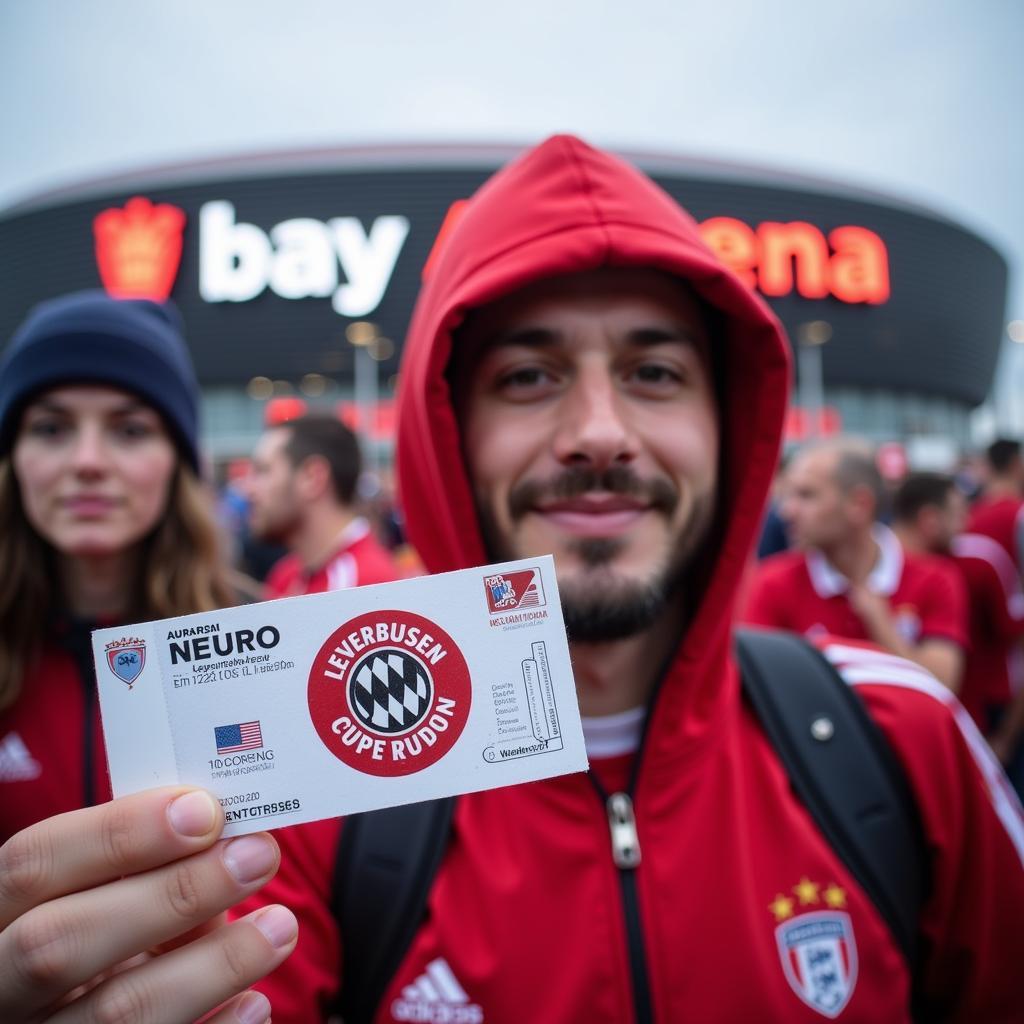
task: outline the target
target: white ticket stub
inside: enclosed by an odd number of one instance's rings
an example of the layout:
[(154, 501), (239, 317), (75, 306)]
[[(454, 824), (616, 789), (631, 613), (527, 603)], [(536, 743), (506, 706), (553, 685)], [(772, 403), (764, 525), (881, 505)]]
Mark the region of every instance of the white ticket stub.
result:
[(552, 559), (544, 557), (380, 585), (261, 603), (93, 632), (93, 645), (106, 747), (115, 797), (164, 784), (200, 784), (216, 794), (225, 809), (227, 836), (383, 807), (520, 783), (587, 769), (587, 760)]

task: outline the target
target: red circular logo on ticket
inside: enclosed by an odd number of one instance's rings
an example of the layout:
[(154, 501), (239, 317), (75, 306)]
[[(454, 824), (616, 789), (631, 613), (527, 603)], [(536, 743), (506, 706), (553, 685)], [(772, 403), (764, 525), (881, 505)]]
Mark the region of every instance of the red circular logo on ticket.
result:
[(361, 615), (341, 625), (324, 643), (313, 662), (308, 685), (308, 700), (312, 721), (323, 743), (337, 758), (356, 770), (378, 776), (410, 775), (435, 763), (451, 749), (466, 726), (471, 702), (470, 674), (463, 655), (449, 635), (432, 621), (410, 612), (387, 610)]

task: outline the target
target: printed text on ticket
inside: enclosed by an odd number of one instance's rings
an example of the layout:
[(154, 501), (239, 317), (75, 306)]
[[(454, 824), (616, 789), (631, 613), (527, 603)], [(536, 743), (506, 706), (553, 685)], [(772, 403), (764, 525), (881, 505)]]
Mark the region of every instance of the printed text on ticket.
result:
[(224, 806), (229, 836), (371, 809), (514, 784), (587, 769), (587, 762), (552, 560), (544, 557), (388, 584), (269, 602), (94, 632), (93, 639), (105, 741), (115, 797), (165, 784), (195, 784), (212, 789)]

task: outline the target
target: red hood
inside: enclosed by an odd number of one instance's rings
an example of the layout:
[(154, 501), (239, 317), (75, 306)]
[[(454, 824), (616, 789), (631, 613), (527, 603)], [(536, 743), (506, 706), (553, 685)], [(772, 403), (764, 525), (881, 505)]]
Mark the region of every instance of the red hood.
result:
[[(781, 440), (789, 378), (788, 349), (780, 326), (765, 304), (712, 254), (700, 239), (695, 221), (659, 188), (631, 166), (575, 138), (555, 135), (504, 168), (477, 191), (437, 254), (415, 310), (404, 350), (399, 399), (398, 472), (410, 539), (432, 573), (469, 567), (487, 562), (461, 454), (457, 426), (444, 373), (450, 355), (453, 332), (467, 312), (540, 278), (610, 266), (641, 266), (661, 269), (683, 278), (725, 318), (717, 343), (725, 345), (725, 393), (722, 400), (724, 478), (719, 493), (719, 517), (727, 517), (708, 588), (680, 649), (677, 665), (687, 673), (725, 659), (734, 598), (760, 523)], [(706, 678), (721, 678), (721, 672), (700, 672)]]

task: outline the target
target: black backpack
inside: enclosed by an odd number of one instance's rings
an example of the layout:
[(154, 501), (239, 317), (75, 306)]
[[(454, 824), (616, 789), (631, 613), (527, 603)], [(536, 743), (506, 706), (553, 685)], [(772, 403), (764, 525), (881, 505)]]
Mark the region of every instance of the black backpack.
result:
[[(793, 791), (803, 802), (828, 842), (878, 909), (903, 952), (913, 976), (917, 960), (917, 921), (928, 887), (927, 855), (920, 818), (904, 773), (890, 747), (853, 690), (818, 650), (795, 634), (747, 629), (737, 632), (736, 647), (744, 692), (786, 771)], [(422, 922), (430, 889), (448, 844), (455, 797), (352, 815), (346, 819), (337, 858), (332, 901), (345, 955), (345, 980), (339, 1006), (345, 1024), (368, 1024)]]

